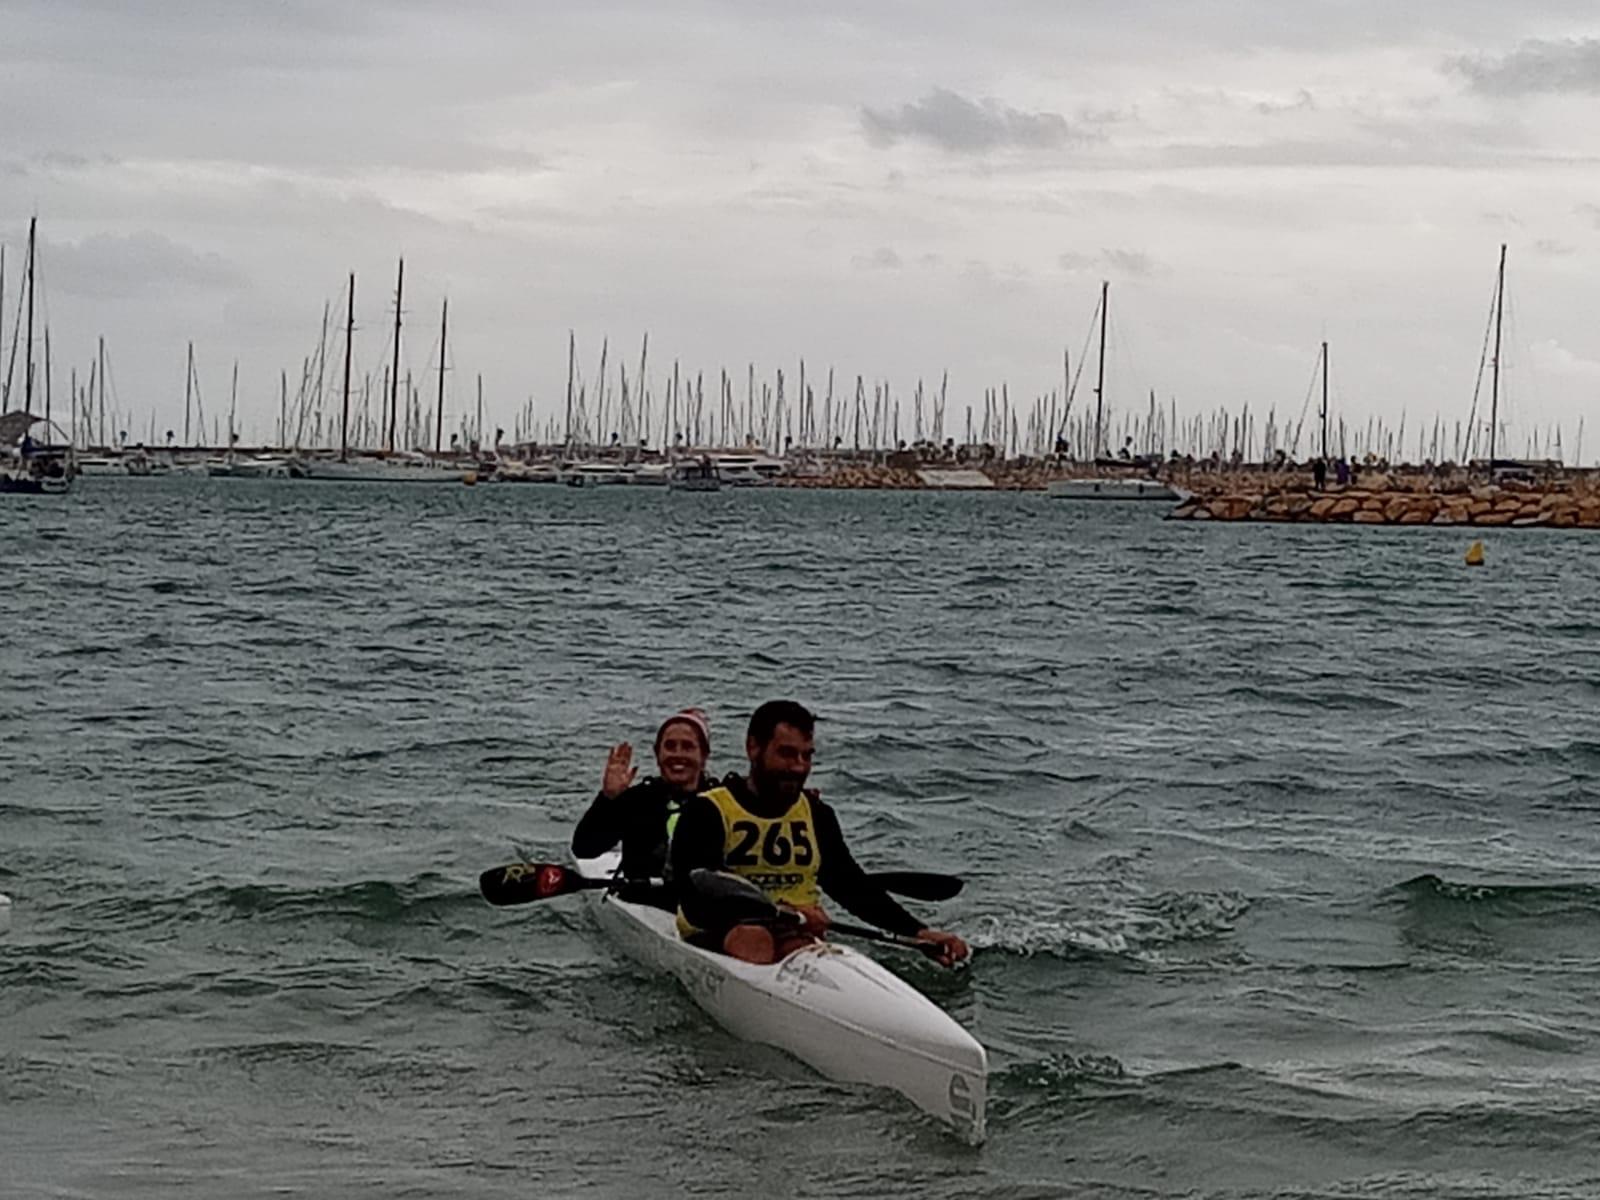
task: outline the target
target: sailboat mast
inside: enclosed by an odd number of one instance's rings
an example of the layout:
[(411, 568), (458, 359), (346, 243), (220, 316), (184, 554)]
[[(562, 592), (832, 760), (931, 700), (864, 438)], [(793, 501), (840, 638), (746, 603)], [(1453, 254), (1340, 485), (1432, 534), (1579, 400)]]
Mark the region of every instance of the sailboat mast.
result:
[(1326, 462), (1328, 451), (1328, 375), (1329, 371), (1328, 350), (1328, 344), (1325, 340), (1322, 344), (1322, 395), (1321, 418), (1321, 457)]
[(28, 296), (26, 338), (24, 350), (25, 360), (25, 395), (23, 411), (31, 414), (34, 371), (33, 364), (33, 337), (35, 302), (35, 293), (36, 217), (30, 219), (26, 282)]
[(193, 342), (189, 341), (187, 351), (187, 362), (185, 392), (184, 435), (184, 446), (190, 445), (190, 423), (191, 405), (194, 371)]
[(575, 366), (575, 332), (569, 329), (569, 366), (566, 391), (565, 443), (566, 452), (570, 455), (572, 444), (572, 413)]
[(448, 299), (444, 298), (441, 319), (441, 336), (438, 375), (436, 422), (435, 453), (440, 453), (442, 442), (442, 430), (444, 399), (445, 370), (447, 339), (448, 307)]
[(390, 406), (387, 442), (387, 449), (392, 452), (395, 447), (395, 442), (399, 381), (400, 340), (401, 336), (401, 316), (403, 293), (403, 257), (399, 261), (395, 308), (393, 364), (390, 376)]
[(1091, 457), (1098, 458), (1102, 452), (1103, 406), (1107, 312), (1109, 281), (1103, 281), (1100, 309), (1100, 324), (1099, 347), (1096, 393), (1095, 439)]
[(105, 362), (104, 339), (102, 335), (97, 341), (99, 397), (99, 430), (100, 446), (106, 449), (109, 445), (106, 438), (105, 419), (105, 379), (106, 375)]
[(1501, 344), (1506, 255), (1507, 245), (1502, 243), (1497, 280), (1495, 315), (1495, 345), (1493, 361), (1489, 450), (1489, 468), (1492, 480), (1496, 451), (1497, 417), (1501, 351)]
[(348, 430), (354, 318), (354, 302), (355, 276), (352, 271), (349, 276), (348, 287), (346, 340), (343, 375), (341, 425), (341, 445), (340, 462), (346, 461), (348, 456)]

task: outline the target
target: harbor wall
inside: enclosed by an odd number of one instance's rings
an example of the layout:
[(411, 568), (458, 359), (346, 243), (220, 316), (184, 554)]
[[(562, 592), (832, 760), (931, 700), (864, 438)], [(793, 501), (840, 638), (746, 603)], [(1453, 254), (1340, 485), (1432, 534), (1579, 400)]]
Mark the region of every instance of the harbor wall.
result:
[(1212, 489), (1192, 496), (1169, 512), (1169, 519), (1205, 521), (1249, 521), (1416, 526), (1528, 527), (1539, 526), (1568, 529), (1600, 529), (1600, 487), (1589, 477), (1566, 477), (1540, 481), (1491, 484), (1463, 481), (1437, 486), (1408, 486), (1382, 477), (1362, 484), (1320, 490), (1299, 484), (1282, 487), (1237, 487)]

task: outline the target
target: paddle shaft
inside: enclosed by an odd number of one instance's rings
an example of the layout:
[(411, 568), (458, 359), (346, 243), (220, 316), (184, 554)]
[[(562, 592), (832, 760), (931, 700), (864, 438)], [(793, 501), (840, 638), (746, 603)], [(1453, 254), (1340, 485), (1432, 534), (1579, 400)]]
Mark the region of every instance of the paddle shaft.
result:
[[(486, 900), (497, 906), (509, 906), (532, 902), (578, 891), (614, 887), (618, 881), (612, 878), (590, 878), (557, 864), (525, 861), (489, 869), (480, 875), (480, 888)], [(932, 901), (946, 900), (959, 893), (965, 883), (960, 877), (930, 872), (898, 871), (867, 872), (867, 877), (888, 892), (913, 899)]]
[[(501, 908), (588, 890), (620, 889), (627, 886), (627, 881), (611, 878), (591, 878), (558, 864), (527, 862), (484, 871), (480, 877), (480, 890), (488, 902)], [(941, 954), (938, 946), (874, 928), (830, 921), (830, 931), (841, 935), (919, 951), (935, 959)], [(798, 914), (776, 910), (775, 906), (770, 908), (772, 925), (791, 924), (800, 919)], [(758, 894), (758, 888), (740, 883)], [(715, 874), (696, 871), (697, 876)]]

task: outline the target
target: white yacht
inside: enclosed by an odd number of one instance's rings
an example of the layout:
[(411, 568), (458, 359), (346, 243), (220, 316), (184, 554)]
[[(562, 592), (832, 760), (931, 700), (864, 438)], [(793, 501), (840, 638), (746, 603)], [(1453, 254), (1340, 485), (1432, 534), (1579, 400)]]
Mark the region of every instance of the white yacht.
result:
[(722, 490), (722, 479), (718, 466), (708, 458), (681, 461), (674, 464), (669, 484), (673, 490), (695, 492), (713, 492)]
[(416, 452), (397, 452), (383, 457), (354, 457), (346, 459), (312, 459), (301, 463), (303, 477), (316, 480), (347, 482), (403, 483), (462, 483), (470, 472), (461, 468), (438, 464), (424, 455)]
[(737, 487), (766, 486), (784, 472), (784, 462), (760, 453), (721, 453), (710, 455), (711, 459), (723, 484)]
[(562, 481), (571, 487), (588, 487), (628, 483), (627, 475), (620, 464), (596, 462), (581, 462), (568, 465), (563, 472)]
[(1187, 493), (1159, 480), (1144, 478), (1110, 477), (1106, 478), (1077, 478), (1057, 480), (1048, 483), (1047, 494), (1054, 499), (1109, 501), (1143, 501), (1173, 503), (1180, 502)]

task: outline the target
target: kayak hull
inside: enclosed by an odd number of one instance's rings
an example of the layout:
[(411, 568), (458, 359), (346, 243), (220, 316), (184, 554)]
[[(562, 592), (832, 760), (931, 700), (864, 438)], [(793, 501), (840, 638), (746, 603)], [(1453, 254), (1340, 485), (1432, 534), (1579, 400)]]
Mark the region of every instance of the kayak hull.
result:
[[(869, 957), (849, 947), (824, 942), (805, 947), (773, 965), (750, 964), (692, 946), (678, 938), (672, 913), (624, 902), (609, 893), (596, 893), (595, 909), (601, 926), (623, 951), (646, 967), (672, 975), (707, 1014), (736, 1038), (781, 1049), (830, 1079), (893, 1088), (971, 1145), (981, 1143), (985, 1135), (987, 1061), (985, 1049), (951, 1017), (913, 987)], [(579, 863), (580, 872), (591, 877), (608, 877), (616, 867), (615, 855)]]

